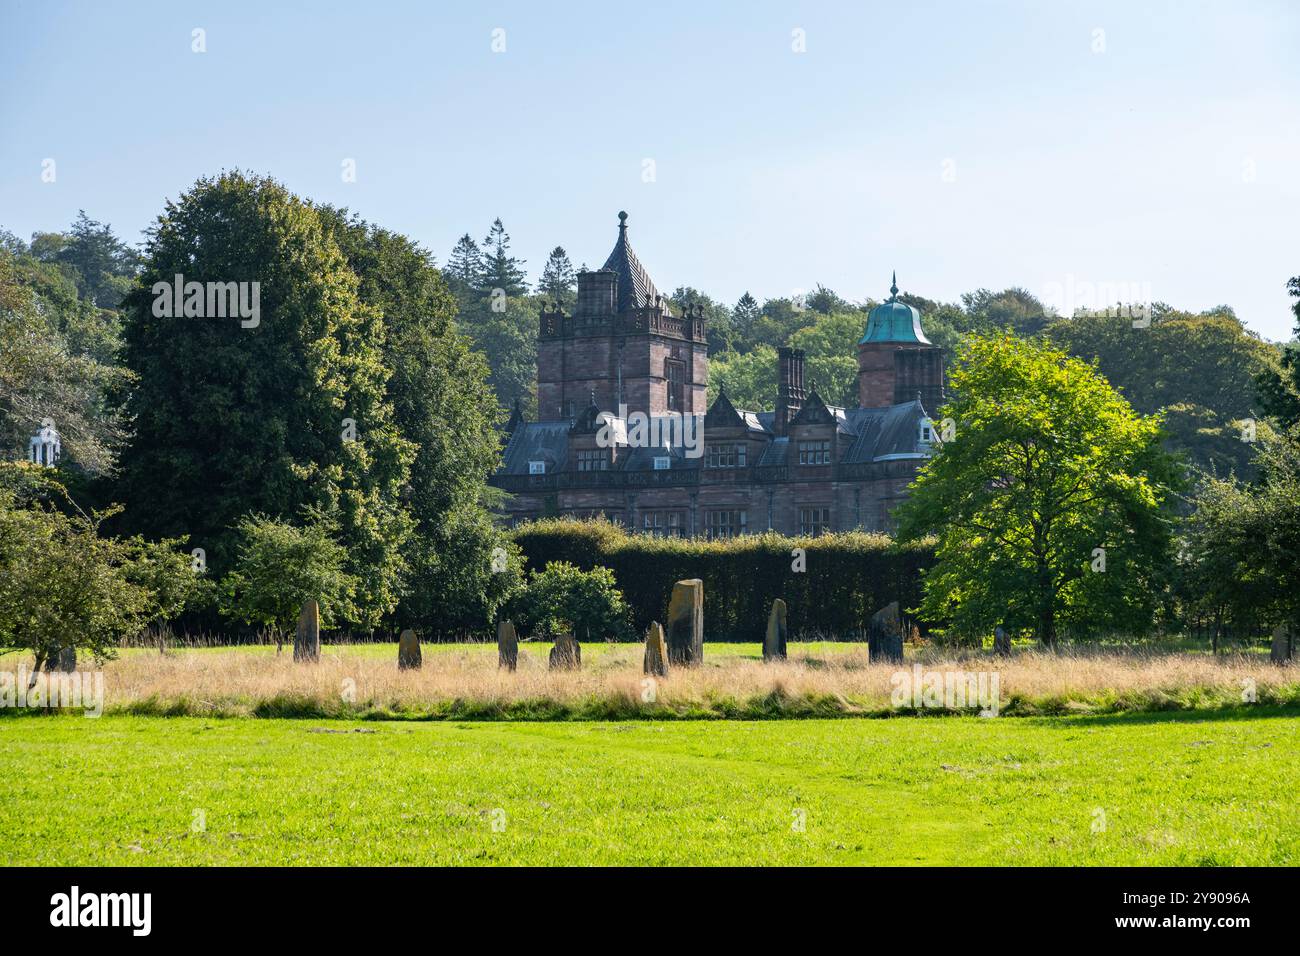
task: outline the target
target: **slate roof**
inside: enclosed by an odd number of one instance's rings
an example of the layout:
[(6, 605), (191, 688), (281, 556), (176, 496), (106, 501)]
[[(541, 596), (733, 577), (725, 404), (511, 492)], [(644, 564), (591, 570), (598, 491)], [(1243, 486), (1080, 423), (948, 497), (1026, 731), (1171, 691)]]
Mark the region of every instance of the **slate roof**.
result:
[[(630, 309), (644, 306), (648, 297), (651, 302), (660, 294), (644, 267), (632, 249), (627, 237), (627, 212), (620, 212), (619, 238), (602, 269), (614, 271), (618, 277), (616, 311), (622, 313)], [(663, 314), (671, 314), (665, 302), (663, 309)]]
[(920, 401), (914, 401), (884, 408), (844, 410), (847, 429), (857, 436), (843, 460), (847, 463), (871, 462), (902, 455), (914, 455), (922, 452), (918, 445), (920, 419), (926, 415)]
[[(914, 401), (883, 408), (870, 409), (827, 407), (836, 420), (839, 431), (852, 439), (841, 464), (857, 464), (930, 454), (928, 449), (918, 445), (919, 422), (927, 414), (919, 401)], [(528, 475), (530, 461), (545, 460), (547, 473), (566, 470), (571, 422), (563, 421), (522, 423), (517, 426), (506, 447), (499, 475)], [(672, 470), (701, 468), (703, 457), (687, 458), (681, 445), (670, 448), (656, 447), (626, 449), (615, 471), (653, 471), (655, 457), (670, 456)], [(789, 438), (772, 436), (773, 412), (752, 412), (737, 409), (736, 413), (755, 431), (771, 437), (755, 464), (764, 467), (793, 463)]]
[(681, 445), (670, 448), (656, 447), (627, 449), (617, 470), (622, 471), (650, 471), (654, 469), (654, 458), (667, 456), (672, 459), (670, 466), (671, 470), (699, 468), (703, 462), (703, 457), (687, 458)]
[(529, 461), (546, 461), (547, 472), (562, 470), (567, 460), (570, 424), (568, 420), (544, 422), (523, 422), (516, 427), (504, 451), (502, 465), (497, 474), (529, 475)]

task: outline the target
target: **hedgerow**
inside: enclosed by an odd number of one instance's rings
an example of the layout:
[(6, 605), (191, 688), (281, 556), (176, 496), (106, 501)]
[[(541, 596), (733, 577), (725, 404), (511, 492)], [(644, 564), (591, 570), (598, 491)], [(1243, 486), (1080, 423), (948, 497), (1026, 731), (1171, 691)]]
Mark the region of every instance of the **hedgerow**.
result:
[(933, 564), (933, 541), (900, 546), (885, 535), (855, 532), (833, 534), (812, 538), (795, 538), (769, 533), (715, 541), (630, 535), (619, 526), (602, 520), (544, 519), (519, 526), (512, 533), (530, 568), (541, 568), (552, 562), (566, 561), (586, 570), (600, 565), (610, 568), (632, 612), (634, 628), (641, 633), (652, 620), (663, 622), (673, 582), (697, 577), (704, 582), (705, 622), (707, 640), (761, 641), (772, 602), (779, 597), (787, 601), (789, 633), (795, 638), (861, 637), (871, 614), (896, 599), (904, 611), (920, 603), (922, 570)]

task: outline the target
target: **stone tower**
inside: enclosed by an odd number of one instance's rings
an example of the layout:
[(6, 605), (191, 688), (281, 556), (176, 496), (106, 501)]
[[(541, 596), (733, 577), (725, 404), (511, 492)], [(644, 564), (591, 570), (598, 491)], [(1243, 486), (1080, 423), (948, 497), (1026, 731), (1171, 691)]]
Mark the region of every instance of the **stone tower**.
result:
[(575, 419), (591, 400), (602, 410), (617, 413), (622, 403), (631, 411), (659, 414), (672, 411), (701, 415), (705, 413), (708, 366), (705, 322), (701, 308), (675, 316), (629, 245), (626, 212), (619, 212), (618, 241), (601, 269), (579, 273), (577, 303), (571, 316), (558, 307), (543, 306), (539, 318), (538, 361), (538, 412), (540, 420)]
[(944, 401), (944, 366), (942, 349), (929, 342), (923, 331), (920, 312), (897, 299), (898, 290), (895, 275), (889, 299), (871, 310), (865, 332), (858, 344), (859, 405), (863, 408), (879, 408), (919, 400), (927, 413), (934, 414)]

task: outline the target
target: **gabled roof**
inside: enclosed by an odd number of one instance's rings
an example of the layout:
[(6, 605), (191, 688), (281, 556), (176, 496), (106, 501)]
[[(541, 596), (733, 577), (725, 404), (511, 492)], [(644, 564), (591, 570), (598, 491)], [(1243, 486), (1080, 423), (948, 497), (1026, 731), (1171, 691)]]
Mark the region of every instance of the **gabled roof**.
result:
[(497, 473), (504, 475), (528, 475), (530, 461), (546, 461), (548, 471), (563, 469), (567, 459), (570, 424), (568, 420), (547, 422), (522, 422), (515, 429), (503, 453), (501, 466)]
[(789, 421), (791, 425), (838, 425), (845, 432), (853, 433), (846, 423), (844, 408), (828, 406), (816, 391), (816, 385), (813, 390), (803, 402), (803, 406), (795, 417)]
[[(616, 311), (621, 313), (634, 308), (643, 307), (648, 301), (652, 303), (660, 294), (631, 247), (627, 237), (627, 212), (619, 211), (619, 238), (602, 269), (614, 271), (618, 277)], [(671, 314), (665, 301), (662, 307), (664, 314)]]
[(704, 420), (704, 428), (709, 429), (744, 428), (754, 432), (768, 432), (769, 430), (760, 419), (760, 413), (744, 410), (736, 409), (727, 396), (724, 389), (720, 389), (717, 397), (706, 413)]
[(604, 424), (601, 411), (595, 400), (594, 390), (592, 390), (589, 404), (578, 416), (572, 426), (571, 431), (575, 433), (597, 433)]

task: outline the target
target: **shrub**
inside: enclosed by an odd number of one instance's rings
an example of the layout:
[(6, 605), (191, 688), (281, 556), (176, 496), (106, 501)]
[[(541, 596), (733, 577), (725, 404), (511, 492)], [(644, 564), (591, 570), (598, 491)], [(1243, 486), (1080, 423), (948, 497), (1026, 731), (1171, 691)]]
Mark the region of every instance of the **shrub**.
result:
[(149, 595), (148, 619), (150, 625), (158, 625), (175, 620), (183, 613), (207, 608), (214, 597), (215, 585), (205, 574), (195, 569), (192, 555), (178, 550), (186, 539), (168, 539), (157, 542), (149, 542), (137, 536), (127, 540), (125, 544), (130, 549), (133, 559), (127, 571), (128, 580), (144, 588)]
[[(771, 533), (718, 541), (651, 537), (629, 534), (610, 522), (545, 519), (515, 528), (514, 539), (532, 567), (563, 560), (583, 569), (609, 567), (630, 608), (633, 628), (640, 634), (654, 620), (664, 623), (673, 582), (696, 577), (704, 581), (706, 634), (710, 640), (761, 641), (773, 598), (787, 601), (790, 634), (805, 637), (860, 637), (872, 613), (896, 599), (905, 612), (921, 600), (920, 572), (933, 562), (932, 540), (897, 546), (888, 536), (855, 532), (796, 539)], [(803, 571), (794, 570), (796, 549), (804, 549)]]
[(225, 599), (224, 614), (270, 629), (277, 636), (292, 629), (307, 598), (319, 601), (322, 628), (357, 619), (354, 603), (358, 580), (344, 571), (346, 552), (331, 535), (332, 525), (318, 516), (310, 516), (305, 528), (259, 515), (242, 517), (237, 527), (241, 537), (237, 567), (221, 581)]
[(572, 632), (579, 640), (602, 639), (624, 639), (630, 636), (628, 628), (629, 609), (616, 585), (613, 572), (603, 566), (584, 571), (569, 562), (549, 562), (542, 571), (533, 573), (527, 585), (512, 602), (512, 612), (524, 627), (538, 636)]

